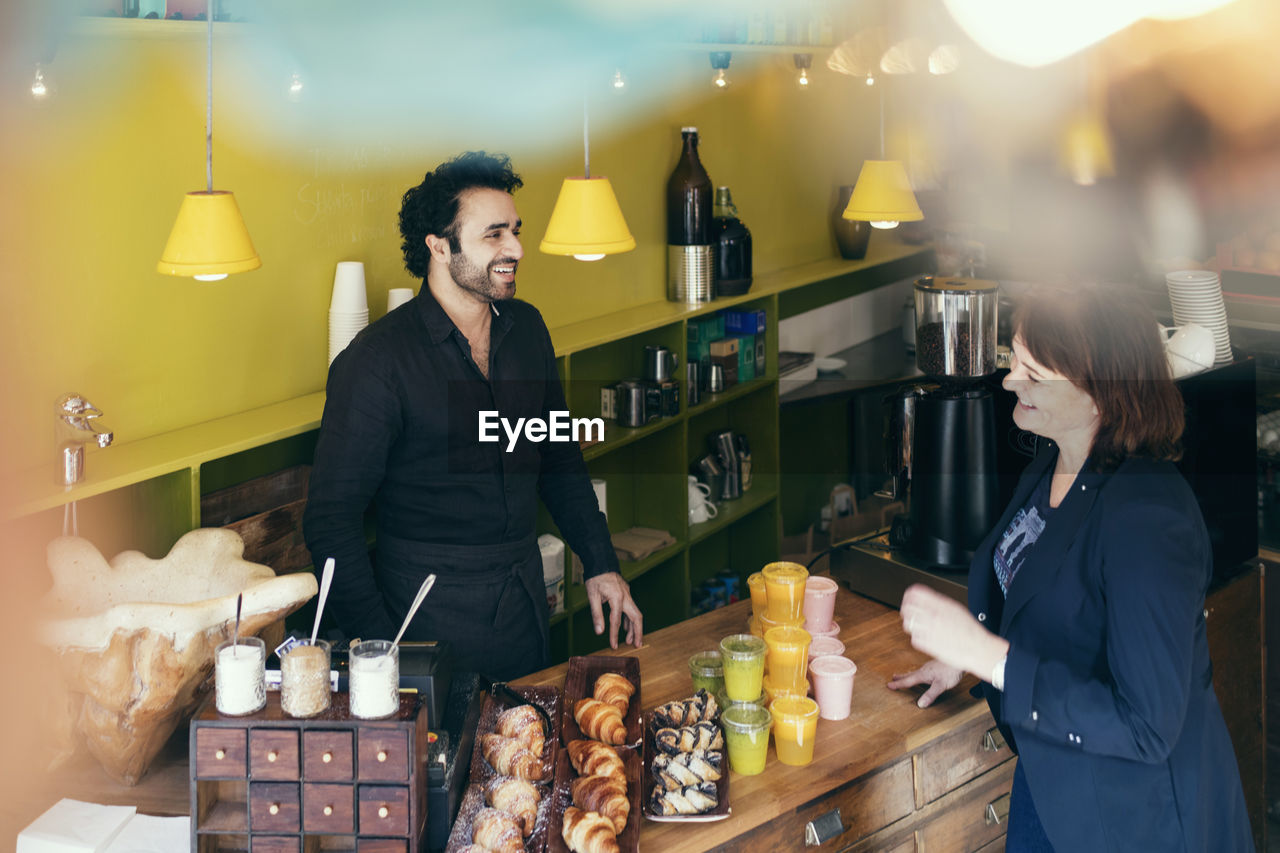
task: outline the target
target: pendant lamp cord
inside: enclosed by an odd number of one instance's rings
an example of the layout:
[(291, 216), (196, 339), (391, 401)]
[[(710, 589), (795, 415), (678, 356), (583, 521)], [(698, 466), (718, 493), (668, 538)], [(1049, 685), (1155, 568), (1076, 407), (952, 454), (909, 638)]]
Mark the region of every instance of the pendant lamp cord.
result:
[(583, 107), (584, 118), (583, 122), (584, 128), (584, 177), (590, 179), (590, 160), (589, 145), (587, 95), (584, 92)]
[(207, 190), (210, 195), (213, 191), (212, 168), (212, 115), (213, 93), (213, 64), (212, 60), (213, 48), (213, 0), (209, 0), (208, 7), (206, 11), (207, 25), (207, 96), (206, 119), (206, 166)]

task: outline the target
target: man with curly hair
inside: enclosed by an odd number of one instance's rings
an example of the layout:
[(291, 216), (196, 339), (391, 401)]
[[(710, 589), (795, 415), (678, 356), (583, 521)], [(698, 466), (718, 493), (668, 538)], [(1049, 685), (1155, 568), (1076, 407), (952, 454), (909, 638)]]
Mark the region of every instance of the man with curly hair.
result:
[[(596, 634), (605, 631), (604, 606), (609, 605), (609, 643), (616, 649), (620, 628), (627, 642), (640, 646), (643, 620), (623, 578), (577, 442), (481, 441), (480, 412), (496, 412), (509, 423), (567, 410), (552, 343), (541, 315), (531, 304), (515, 299), (517, 269), (523, 255), (519, 219), (511, 193), (523, 185), (506, 157), (469, 151), (439, 166), (404, 194), (400, 222), (406, 269), (425, 282), (417, 297), (363, 330), (332, 363), (304, 521), (305, 537), (316, 566), (332, 556), (336, 567), (328, 608), (347, 637), (392, 638), (426, 574), (437, 574), (437, 582), (404, 636), (450, 642), (457, 668), (509, 680), (549, 664), (549, 614), (535, 529), (539, 496), (569, 545), (583, 560), (586, 590)], [(376, 507), (376, 555), (369, 559), (363, 518), (371, 505)]]

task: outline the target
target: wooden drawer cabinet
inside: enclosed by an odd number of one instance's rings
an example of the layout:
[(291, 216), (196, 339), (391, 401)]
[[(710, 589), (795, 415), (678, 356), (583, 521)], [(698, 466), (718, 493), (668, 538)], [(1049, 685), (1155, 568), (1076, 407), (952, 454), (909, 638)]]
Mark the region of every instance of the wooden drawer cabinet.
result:
[(938, 801), (939, 809), (915, 831), (918, 853), (930, 853), (934, 851), (975, 851), (1003, 838), (1005, 833), (1009, 794), (1016, 762), (1008, 761), (989, 773), (976, 779)]
[(349, 731), (304, 731), (303, 736), (303, 751), (304, 775), (310, 779), (330, 781), (348, 781), (352, 779), (354, 763), (353, 758), (353, 734)]
[(359, 820), (360, 832), (372, 835), (404, 835), (407, 831), (409, 815), (409, 802), (408, 789), (401, 786), (381, 786), (361, 785), (358, 792), (359, 806)]
[(314, 719), (292, 719), (281, 712), (278, 693), (270, 693), (264, 710), (244, 717), (222, 717), (209, 700), (192, 720), (190, 738), (192, 850), (204, 853), (341, 850), (374, 853), (415, 853), (421, 848), (426, 819), (427, 711), (419, 708), (417, 695), (402, 695), (398, 714), (389, 719), (369, 721), (351, 718), (347, 693), (334, 694), (331, 708)]
[(297, 731), (284, 729), (251, 729), (249, 733), (249, 762), (251, 779), (296, 780), (299, 776), (299, 751)]
[(195, 732), (192, 753), (192, 765), (195, 769), (195, 777), (200, 779), (213, 778), (244, 778), (246, 774), (246, 734), (245, 730), (227, 729), (202, 729)]
[(360, 730), (357, 734), (359, 747), (358, 752), (359, 779), (364, 780), (388, 781), (401, 782), (408, 778), (408, 757), (405, 747), (405, 737), (403, 732), (380, 730)]
[(985, 715), (935, 740), (913, 756), (916, 786), (916, 807), (920, 808), (977, 776), (1012, 758), (1013, 754), (989, 715)]
[(303, 788), (303, 830), (308, 833), (327, 834), (353, 834), (355, 829), (354, 796), (350, 785), (322, 783), (304, 783)]

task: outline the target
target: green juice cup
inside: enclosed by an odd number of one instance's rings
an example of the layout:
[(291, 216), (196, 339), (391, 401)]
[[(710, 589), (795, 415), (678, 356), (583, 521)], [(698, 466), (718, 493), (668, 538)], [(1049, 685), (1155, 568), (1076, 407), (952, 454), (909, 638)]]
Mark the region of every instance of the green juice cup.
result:
[(689, 660), (690, 673), (694, 690), (704, 689), (713, 696), (719, 696), (724, 690), (724, 679), (721, 652), (713, 650), (696, 653)]
[(768, 710), (757, 704), (735, 704), (725, 709), (721, 715), (721, 722), (724, 729), (730, 767), (736, 773), (743, 775), (757, 775), (765, 769), (772, 717)]
[(722, 639), (720, 646), (726, 696), (732, 700), (742, 702), (753, 702), (761, 694), (765, 662), (766, 645), (764, 640), (749, 634), (735, 634)]

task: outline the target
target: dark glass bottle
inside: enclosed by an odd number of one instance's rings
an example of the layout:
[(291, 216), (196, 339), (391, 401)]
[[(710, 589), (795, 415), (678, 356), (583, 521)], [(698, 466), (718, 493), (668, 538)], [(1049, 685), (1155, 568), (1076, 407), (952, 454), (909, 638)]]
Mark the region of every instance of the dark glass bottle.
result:
[(717, 296), (739, 295), (748, 291), (752, 281), (752, 246), (750, 231), (737, 217), (737, 210), (728, 187), (719, 187), (716, 191), (712, 232), (715, 244), (715, 291)]
[(683, 151), (667, 185), (668, 244), (679, 246), (712, 244), (711, 228), (712, 210), (712, 183), (701, 163), (697, 152), (698, 134), (696, 127), (684, 127), (682, 131)]

